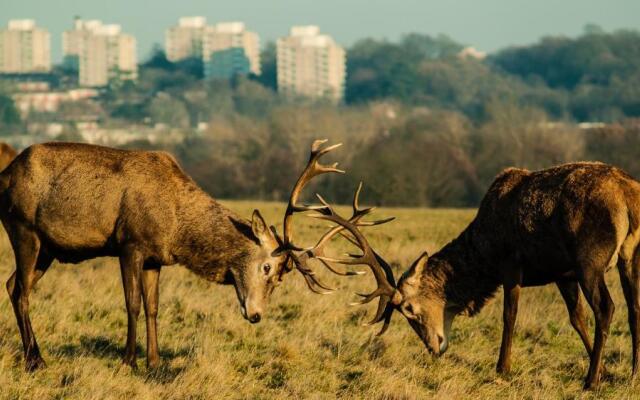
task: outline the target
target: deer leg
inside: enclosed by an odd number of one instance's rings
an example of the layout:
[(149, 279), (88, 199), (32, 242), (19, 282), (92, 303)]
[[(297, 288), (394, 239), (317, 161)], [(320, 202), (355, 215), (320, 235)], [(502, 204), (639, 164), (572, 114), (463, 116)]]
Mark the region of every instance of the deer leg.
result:
[(33, 332), (29, 315), (29, 297), (31, 290), (36, 282), (44, 273), (51, 263), (51, 259), (40, 255), (40, 242), (36, 234), (22, 227), (16, 227), (13, 241), (16, 264), (16, 270), (7, 282), (7, 288), (13, 307), (23, 344), (26, 371), (33, 371), (46, 365), (41, 356), (35, 336)]
[(136, 343), (137, 337), (136, 333), (137, 323), (141, 305), (141, 275), (143, 264), (143, 258), (139, 252), (128, 248), (120, 258), (121, 269), (128, 320), (127, 339), (125, 347), (125, 354), (122, 363), (130, 366), (135, 369), (137, 368), (136, 355)]
[(147, 337), (147, 368), (156, 368), (160, 362), (157, 340), (157, 327), (156, 322), (158, 309), (159, 291), (159, 282), (160, 268), (146, 269), (142, 271), (142, 290), (146, 321)]
[(588, 331), (586, 324), (586, 312), (583, 298), (580, 291), (579, 285), (577, 281), (560, 281), (556, 283), (566, 304), (570, 319), (570, 323), (579, 335), (589, 356), (591, 356), (592, 350), (592, 346)]
[(596, 324), (594, 338), (594, 346), (591, 354), (589, 369), (585, 383), (585, 389), (595, 388), (599, 384), (604, 346), (609, 332), (610, 325), (615, 308), (604, 279), (604, 271), (585, 268), (580, 279), (580, 285), (584, 294), (594, 313)]
[(632, 341), (632, 378), (636, 375), (638, 371), (640, 361), (639, 357), (640, 347), (640, 338), (638, 330), (640, 321), (640, 272), (634, 266), (640, 267), (640, 253), (636, 252), (633, 262), (630, 260), (618, 260), (618, 266), (621, 284), (627, 305), (628, 311), (628, 319)]
[(520, 288), (520, 280), (514, 277), (506, 280), (504, 284), (504, 298), (503, 321), (503, 329), (502, 340), (499, 357), (496, 369), (499, 374), (508, 374), (510, 370), (510, 357), (512, 341), (514, 331), (517, 312)]
[[(32, 287), (35, 287), (37, 283), (44, 274), (48, 269), (53, 261), (53, 258), (47, 255), (43, 251), (39, 251), (38, 260), (36, 264), (35, 276), (32, 283)], [(6, 287), (10, 297), (13, 292), (15, 284), (16, 276), (16, 272), (14, 272), (6, 283)]]

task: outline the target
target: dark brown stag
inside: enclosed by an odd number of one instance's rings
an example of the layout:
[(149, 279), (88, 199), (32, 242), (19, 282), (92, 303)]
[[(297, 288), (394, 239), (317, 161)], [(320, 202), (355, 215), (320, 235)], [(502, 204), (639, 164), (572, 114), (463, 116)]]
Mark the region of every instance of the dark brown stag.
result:
[[(349, 264), (367, 264), (373, 269), (379, 288), (364, 299), (363, 304), (379, 297), (379, 307), (373, 322), (385, 321), (381, 333), (385, 331), (394, 310), (401, 311), (429, 351), (437, 355), (446, 352), (451, 325), (456, 315), (475, 315), (500, 288), (504, 288), (503, 336), (497, 368), (498, 372), (505, 373), (510, 370), (510, 352), (520, 291), (522, 287), (556, 284), (566, 303), (572, 325), (579, 334), (590, 357), (590, 365), (584, 388), (591, 388), (598, 385), (602, 369), (603, 351), (614, 309), (605, 280), (605, 271), (617, 264), (628, 309), (633, 355), (632, 375), (636, 374), (639, 366), (640, 278), (640, 183), (618, 168), (600, 163), (573, 163), (535, 172), (519, 169), (507, 169), (496, 178), (483, 200), (475, 218), (459, 236), (431, 257), (425, 253), (416, 260), (395, 285), (391, 269), (371, 248), (355, 224), (342, 218), (331, 209), (320, 216), (351, 231), (351, 241), (364, 252), (364, 256), (342, 260), (328, 259), (324, 260)], [(581, 290), (595, 314), (595, 338), (593, 347), (588, 336)]]
[(258, 211), (254, 211), (251, 222), (240, 218), (206, 194), (184, 173), (169, 154), (162, 152), (128, 151), (82, 144), (54, 143), (31, 146), (19, 155), (11, 165), (0, 174), (0, 216), (15, 252), (16, 270), (6, 283), (22, 338), (27, 371), (44, 365), (29, 319), (29, 293), (54, 260), (74, 263), (100, 256), (119, 256), (128, 316), (128, 331), (123, 363), (136, 367), (136, 325), (142, 302), (145, 311), (147, 332), (147, 365), (154, 368), (159, 362), (156, 325), (158, 306), (158, 285), (161, 266), (179, 263), (210, 281), (234, 285), (244, 318), (253, 323), (260, 321), (270, 295), (284, 273), (296, 267), (314, 292), (323, 292), (329, 288), (319, 282), (305, 261), (322, 253), (322, 248), (340, 229), (335, 229), (327, 233), (314, 249), (306, 250), (293, 245), (291, 235), (293, 213), (314, 209), (298, 205), (297, 200), (304, 185), (319, 174), (338, 172), (337, 164), (326, 166), (319, 164), (318, 159), (338, 145), (321, 149), (324, 140), (313, 143), (309, 163), (294, 187), (284, 223), (285, 229), (284, 242), (265, 222)]

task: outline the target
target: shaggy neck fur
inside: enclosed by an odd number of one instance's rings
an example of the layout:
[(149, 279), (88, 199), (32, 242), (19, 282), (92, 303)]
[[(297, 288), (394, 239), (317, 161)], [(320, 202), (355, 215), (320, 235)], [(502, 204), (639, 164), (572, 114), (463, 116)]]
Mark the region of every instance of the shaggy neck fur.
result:
[(446, 300), (446, 305), (452, 307), (457, 314), (475, 315), (492, 298), (501, 284), (493, 264), (485, 261), (480, 253), (473, 244), (473, 223), (457, 238), (448, 244), (438, 252), (428, 259), (428, 263), (423, 276), (422, 283), (429, 291)]
[[(207, 198), (193, 200), (178, 213), (180, 224), (173, 253), (178, 263), (182, 264), (192, 271), (208, 280), (220, 283), (227, 283), (225, 279), (229, 270), (234, 267), (241, 268), (247, 266), (252, 250), (257, 244), (252, 238), (250, 222), (241, 219), (224, 207), (207, 196)], [(200, 206), (194, 205), (200, 202)]]

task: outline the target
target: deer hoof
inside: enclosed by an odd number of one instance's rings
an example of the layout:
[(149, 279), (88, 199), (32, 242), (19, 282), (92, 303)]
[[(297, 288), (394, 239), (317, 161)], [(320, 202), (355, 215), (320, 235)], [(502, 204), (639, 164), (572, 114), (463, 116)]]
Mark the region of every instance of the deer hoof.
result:
[(160, 360), (158, 359), (151, 359), (153, 360), (148, 360), (147, 365), (147, 369), (151, 370), (155, 370), (159, 368), (160, 366)]
[(26, 361), (26, 363), (25, 368), (26, 372), (34, 372), (37, 370), (42, 369), (46, 367), (46, 364), (42, 357), (36, 357)]
[(137, 370), (138, 369), (137, 362), (135, 358), (136, 357), (126, 357), (125, 355), (125, 359), (124, 357), (122, 364), (129, 367), (133, 370)]
[(507, 375), (510, 373), (511, 369), (509, 365), (502, 365), (498, 364), (496, 368), (496, 372), (500, 375)]
[(599, 384), (600, 383), (591, 379), (587, 379), (583, 387), (583, 390), (594, 390), (598, 388)]

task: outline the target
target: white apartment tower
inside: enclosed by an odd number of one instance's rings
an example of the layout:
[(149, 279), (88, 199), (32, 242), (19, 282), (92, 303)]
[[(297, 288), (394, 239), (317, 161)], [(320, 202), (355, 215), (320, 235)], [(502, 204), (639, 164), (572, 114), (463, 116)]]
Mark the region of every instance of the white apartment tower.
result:
[(79, 75), (79, 82), (80, 86), (95, 87), (106, 86), (114, 80), (129, 80), (137, 78), (137, 66), (136, 41), (134, 37), (128, 34), (122, 33), (120, 25), (110, 24), (104, 25), (101, 21), (95, 20), (84, 21), (76, 18), (73, 29), (63, 33), (63, 52), (67, 66), (74, 68), (74, 59)]
[(261, 74), (259, 36), (254, 32), (248, 31), (243, 22), (223, 22), (206, 28), (203, 39), (202, 54), (204, 66), (205, 78), (230, 78), (237, 74), (247, 74), (252, 73), (257, 75)]
[(74, 26), (72, 30), (64, 31), (62, 37), (63, 65), (68, 68), (77, 71), (79, 70), (79, 64), (80, 56), (86, 43), (90, 36), (102, 26), (102, 22), (99, 20), (83, 20), (77, 17), (74, 20)]
[(201, 16), (179, 18), (178, 25), (170, 27), (165, 34), (165, 44), (167, 59), (172, 62), (176, 62), (190, 58), (196, 58), (202, 60), (204, 74), (206, 78), (217, 79), (227, 79), (239, 74), (260, 74), (260, 56), (259, 39), (257, 34), (246, 30), (243, 22), (225, 22), (214, 25), (207, 25), (206, 18)]
[(7, 28), (0, 30), (0, 73), (38, 73), (50, 71), (51, 67), (50, 42), (50, 36), (49, 32), (36, 26), (35, 21), (27, 19), (25, 20), (10, 20)]
[(190, 58), (202, 58), (202, 52), (203, 37), (206, 26), (206, 18), (201, 16), (195, 16), (193, 17), (183, 17), (179, 19), (178, 24), (169, 28), (165, 34), (165, 41), (166, 55), (168, 60), (174, 62)]
[(295, 26), (291, 28), (289, 36), (277, 40), (277, 77), (278, 91), (286, 95), (296, 95), (319, 99), (328, 99), (337, 103), (343, 99), (346, 73), (346, 55), (344, 49), (336, 43), (330, 36), (322, 34), (317, 26)]

